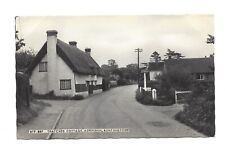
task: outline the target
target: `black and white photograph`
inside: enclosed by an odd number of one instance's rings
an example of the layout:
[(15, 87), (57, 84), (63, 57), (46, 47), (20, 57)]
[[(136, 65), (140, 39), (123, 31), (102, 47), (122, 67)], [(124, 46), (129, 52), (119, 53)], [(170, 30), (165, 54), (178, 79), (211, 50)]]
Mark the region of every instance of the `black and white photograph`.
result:
[(177, 15), (113, 15), (107, 16), (103, 15), (93, 16), (15, 16), (15, 50), (16, 70), (15, 74), (16, 82), (16, 115), (17, 139), (23, 140), (40, 139), (44, 140), (57, 139), (109, 139), (132, 138), (207, 138), (215, 136), (215, 88), (214, 81), (215, 77), (214, 52), (215, 37), (214, 32), (214, 15), (208, 14), (189, 14)]

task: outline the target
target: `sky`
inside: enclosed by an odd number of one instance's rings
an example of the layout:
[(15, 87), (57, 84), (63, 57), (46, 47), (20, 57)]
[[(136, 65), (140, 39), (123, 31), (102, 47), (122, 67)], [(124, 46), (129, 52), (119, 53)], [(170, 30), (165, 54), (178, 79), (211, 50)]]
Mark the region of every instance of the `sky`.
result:
[(168, 48), (176, 52), (182, 53), (187, 58), (203, 57), (208, 56), (214, 52), (214, 45), (205, 43), (208, 34), (214, 35), (214, 19), (212, 15), (141, 15), (139, 16), (76, 16), (44, 17), (19, 17), (16, 21), (16, 28), (19, 32), (19, 37), (24, 38), (26, 45), (22, 50), (31, 49), (36, 53), (41, 49), (47, 38), (46, 30), (57, 30), (59, 39), (67, 43), (70, 41), (76, 41), (79, 49), (83, 50), (88, 47), (91, 48), (91, 55), (99, 65), (106, 64), (109, 59), (115, 59), (120, 68), (132, 63), (137, 63), (137, 54), (134, 50), (138, 48), (144, 49), (140, 54), (140, 62), (148, 62), (151, 54), (155, 51), (157, 51), (163, 59)]

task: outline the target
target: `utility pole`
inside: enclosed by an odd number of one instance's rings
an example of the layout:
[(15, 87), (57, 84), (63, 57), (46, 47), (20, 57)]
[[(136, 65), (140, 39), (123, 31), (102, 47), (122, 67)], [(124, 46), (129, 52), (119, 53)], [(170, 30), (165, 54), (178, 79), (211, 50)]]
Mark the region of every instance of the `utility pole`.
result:
[(139, 62), (139, 53), (142, 52), (144, 50), (137, 48), (139, 49), (135, 49), (135, 53), (136, 51), (138, 54), (138, 90), (140, 86), (140, 75)]

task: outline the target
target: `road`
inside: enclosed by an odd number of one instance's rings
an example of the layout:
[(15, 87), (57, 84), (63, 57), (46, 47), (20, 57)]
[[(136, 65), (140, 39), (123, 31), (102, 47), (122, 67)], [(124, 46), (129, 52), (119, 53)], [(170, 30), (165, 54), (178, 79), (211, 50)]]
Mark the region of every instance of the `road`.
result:
[(187, 126), (178, 122), (173, 118), (174, 114), (181, 109), (179, 105), (167, 106), (160, 107), (156, 106), (148, 106), (142, 105), (135, 100), (135, 91), (137, 87), (136, 85), (130, 85), (111, 89), (108, 91), (95, 95), (83, 100), (77, 101), (65, 101), (43, 100), (53, 106), (47, 107), (40, 115), (29, 123), (21, 126), (18, 129), (17, 137), (23, 139), (28, 139), (32, 138), (37, 139), (41, 139), (46, 138), (47, 134), (27, 134), (28, 129), (51, 129), (60, 112), (64, 111), (57, 125), (56, 129), (96, 129), (123, 128), (127, 128), (129, 131), (121, 132), (94, 132), (72, 133), (54, 133), (50, 138), (56, 139), (60, 138), (67, 139), (94, 138), (122, 138), (130, 137), (135, 138), (143, 137), (141, 138), (164, 137), (205, 137), (203, 134), (199, 133)]

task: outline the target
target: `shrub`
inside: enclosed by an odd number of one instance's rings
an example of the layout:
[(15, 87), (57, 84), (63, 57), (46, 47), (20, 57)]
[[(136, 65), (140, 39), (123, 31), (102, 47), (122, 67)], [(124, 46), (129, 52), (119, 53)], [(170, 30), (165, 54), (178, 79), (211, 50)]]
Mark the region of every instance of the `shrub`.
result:
[(136, 92), (136, 100), (142, 104), (147, 105), (163, 106), (173, 105), (171, 104), (175, 103), (171, 100), (168, 100), (168, 98), (162, 97), (164, 96), (160, 97), (158, 96), (157, 100), (152, 100), (152, 97), (151, 92), (142, 90), (142, 91), (141, 93), (138, 89)]
[(53, 94), (55, 93), (52, 92), (47, 93), (49, 94), (43, 95), (35, 94), (32, 96), (36, 99), (42, 99), (57, 100), (81, 100), (85, 98), (81, 95), (76, 95), (72, 97), (68, 96), (57, 96)]
[(203, 83), (195, 83), (193, 86), (193, 93), (191, 97), (187, 100), (187, 104), (184, 108), (184, 110), (176, 115), (176, 119), (192, 127), (200, 132), (201, 132), (208, 136), (214, 136), (215, 134), (215, 107), (214, 100), (215, 96), (214, 91), (214, 86), (213, 84)]
[(190, 90), (191, 87), (193, 83), (193, 79), (192, 77), (187, 71), (183, 70), (181, 70), (173, 69), (163, 73), (162, 75), (158, 76), (159, 84), (158, 86), (160, 95), (165, 95), (168, 99), (166, 100), (171, 100), (175, 102), (175, 90)]
[(131, 84), (129, 80), (125, 79), (119, 79), (118, 81), (118, 85), (130, 85)]
[(72, 97), (71, 100), (81, 100), (85, 98), (81, 95), (76, 95)]
[(25, 71), (28, 67), (31, 62), (32, 62), (35, 57), (34, 52), (31, 51), (33, 50), (25, 50), (27, 51), (22, 51), (16, 52), (16, 71)]

